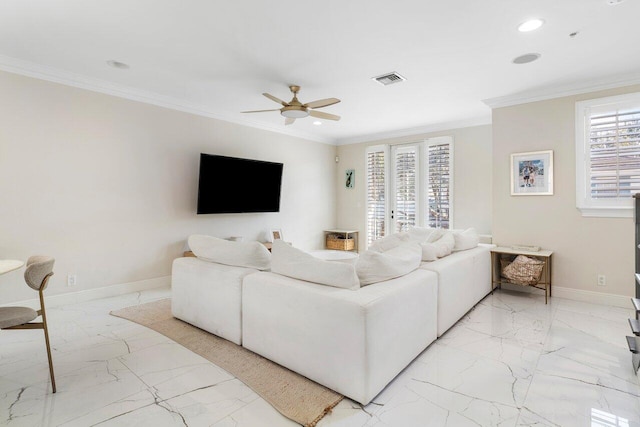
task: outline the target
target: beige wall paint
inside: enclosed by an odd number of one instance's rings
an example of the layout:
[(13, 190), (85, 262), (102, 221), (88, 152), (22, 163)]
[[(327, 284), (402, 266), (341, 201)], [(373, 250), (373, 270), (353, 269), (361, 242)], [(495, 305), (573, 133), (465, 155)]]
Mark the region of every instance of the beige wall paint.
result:
[[(188, 234), (200, 233), (223, 237), (243, 235), (247, 240), (265, 240), (269, 228), (281, 228), (286, 240), (303, 249), (317, 249), (323, 246), (323, 229), (335, 226), (335, 146), (323, 144), (207, 118), (4, 72), (0, 73), (0, 258), (25, 259), (32, 254), (49, 254), (56, 258), (55, 272), (47, 293), (52, 295), (170, 275), (172, 260), (181, 254)], [(199, 152), (284, 162), (281, 213), (218, 215), (195, 215)], [(35, 297), (23, 282), (20, 270), (0, 277), (0, 304)], [(77, 287), (65, 287), (68, 273), (77, 274)], [(229, 177), (228, 186), (238, 177)]]
[[(382, 144), (398, 144), (422, 141), (427, 138), (442, 136), (453, 136), (454, 143), (454, 228), (475, 227), (480, 234), (491, 234), (492, 226), (491, 222), (492, 180), (491, 164), (492, 158), (492, 136), (491, 125), (484, 125), (390, 139), (373, 141), (357, 144), (338, 146), (339, 161), (335, 177), (338, 181), (337, 202), (337, 227), (360, 230), (360, 249), (365, 247), (366, 210), (365, 185), (365, 153), (368, 146)], [(344, 175), (346, 169), (355, 169), (355, 184), (352, 190), (344, 187)]]
[[(634, 233), (633, 220), (629, 218), (584, 218), (576, 208), (575, 147), (575, 105), (577, 101), (640, 91), (640, 85), (623, 88), (560, 98), (515, 106), (493, 109), (493, 230), (494, 242), (503, 245), (519, 244), (536, 245), (553, 251), (553, 285), (589, 291), (629, 296), (634, 294)], [(520, 152), (547, 150), (554, 150), (554, 196), (510, 196), (510, 154)], [(607, 287), (596, 287), (597, 274), (606, 274)]]

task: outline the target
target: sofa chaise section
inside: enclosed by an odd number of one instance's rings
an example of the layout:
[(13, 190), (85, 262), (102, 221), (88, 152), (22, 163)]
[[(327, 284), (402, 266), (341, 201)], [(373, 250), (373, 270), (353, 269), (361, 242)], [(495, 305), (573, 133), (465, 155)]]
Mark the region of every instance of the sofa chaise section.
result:
[(472, 249), (456, 252), (432, 262), (423, 262), (419, 268), (437, 273), (438, 277), (437, 318), (438, 337), (440, 337), (491, 291), (491, 248), (495, 246), (490, 244), (480, 244)]
[(242, 312), (243, 346), (281, 365), (363, 404), (367, 404), (399, 373), (437, 337), (437, 273), (419, 269), (404, 276), (365, 286), (355, 291), (316, 284), (269, 272), (260, 272), (245, 276), (243, 282)]

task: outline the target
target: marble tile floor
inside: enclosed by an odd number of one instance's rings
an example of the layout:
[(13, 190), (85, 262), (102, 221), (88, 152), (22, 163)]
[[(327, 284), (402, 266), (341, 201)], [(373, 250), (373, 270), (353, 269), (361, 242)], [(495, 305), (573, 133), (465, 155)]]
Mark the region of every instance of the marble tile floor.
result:
[[(631, 357), (624, 338), (629, 332), (627, 320), (632, 310), (552, 298), (547, 306), (542, 295), (501, 290), (486, 298), (412, 362), (374, 401), (365, 407), (346, 399), (319, 423), (319, 427), (392, 426), (582, 426), (617, 427), (640, 426), (640, 383), (631, 366)], [(0, 426), (174, 426), (261, 427), (296, 426), (230, 374), (153, 331), (108, 314), (111, 310), (168, 297), (170, 289), (159, 289), (48, 309), (48, 314), (58, 392), (51, 394), (44, 342), (41, 331), (0, 331)]]

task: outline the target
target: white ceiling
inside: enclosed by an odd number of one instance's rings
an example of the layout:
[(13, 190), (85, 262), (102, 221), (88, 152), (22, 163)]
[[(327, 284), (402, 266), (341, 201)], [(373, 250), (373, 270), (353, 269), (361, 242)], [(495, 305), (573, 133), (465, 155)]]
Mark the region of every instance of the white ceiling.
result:
[[(297, 0), (179, 0), (3, 0), (0, 4), (0, 69), (25, 74), (280, 132), (340, 144), (409, 133), (491, 122), (490, 104), (532, 98), (640, 82), (640, 0), (627, 0), (612, 7), (607, 0), (424, 0), (331, 0), (319, 1)], [(300, 84), (299, 100), (303, 103), (332, 96), (343, 102), (319, 110), (342, 116), (340, 122), (326, 121), (318, 127), (310, 116), (285, 127), (279, 112), (244, 114), (240, 111), (279, 108), (278, 104), (261, 95), (265, 91), (288, 102), (292, 98), (287, 85)], [(392, 71), (402, 74), (408, 81), (382, 87), (370, 78)], [(541, 17), (547, 24), (532, 33), (518, 33), (516, 26), (529, 17)], [(532, 51), (543, 55), (531, 64), (512, 65), (512, 58)], [(116, 60), (131, 65), (127, 71), (106, 66), (106, 60)]]

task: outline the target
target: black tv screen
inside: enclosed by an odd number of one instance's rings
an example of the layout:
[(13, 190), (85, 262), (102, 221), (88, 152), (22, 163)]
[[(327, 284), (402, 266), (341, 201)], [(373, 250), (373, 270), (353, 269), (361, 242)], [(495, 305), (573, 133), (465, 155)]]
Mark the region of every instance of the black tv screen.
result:
[(279, 212), (283, 164), (271, 162), (207, 154), (201, 153), (200, 157), (197, 214), (269, 212)]

